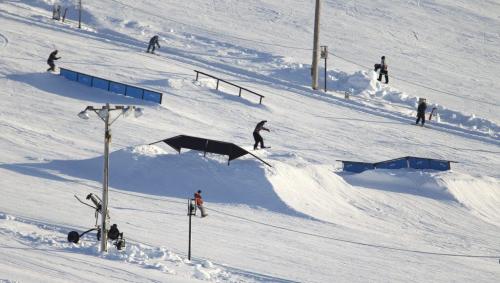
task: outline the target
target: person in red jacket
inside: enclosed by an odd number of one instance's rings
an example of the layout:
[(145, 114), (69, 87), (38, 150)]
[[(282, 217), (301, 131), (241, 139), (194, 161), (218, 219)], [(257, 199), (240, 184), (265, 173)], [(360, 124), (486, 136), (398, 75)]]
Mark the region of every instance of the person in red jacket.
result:
[(199, 209), (201, 213), (201, 217), (206, 217), (208, 214), (207, 215), (203, 206), (203, 200), (201, 196), (201, 190), (198, 190), (195, 194), (194, 192), (195, 203), (196, 205)]

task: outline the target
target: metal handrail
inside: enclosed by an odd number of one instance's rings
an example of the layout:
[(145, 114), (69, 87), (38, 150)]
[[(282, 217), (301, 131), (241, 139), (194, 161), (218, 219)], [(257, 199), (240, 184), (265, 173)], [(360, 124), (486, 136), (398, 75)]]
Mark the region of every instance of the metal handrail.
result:
[(239, 95), (241, 98), (242, 90), (244, 90), (252, 94), (256, 95), (260, 97), (259, 102), (259, 104), (262, 104), (262, 100), (265, 96), (250, 90), (246, 88), (235, 84), (225, 80), (206, 73), (201, 71), (195, 70), (194, 71), (196, 74), (196, 81), (198, 81), (199, 75), (200, 74), (210, 77), (217, 80), (216, 90), (217, 89), (218, 90), (220, 81), (238, 88), (239, 90)]

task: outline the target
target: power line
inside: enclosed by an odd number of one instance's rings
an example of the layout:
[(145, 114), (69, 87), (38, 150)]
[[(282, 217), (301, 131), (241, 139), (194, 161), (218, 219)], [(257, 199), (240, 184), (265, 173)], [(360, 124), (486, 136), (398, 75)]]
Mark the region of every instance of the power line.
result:
[[(463, 96), (447, 91), (438, 89), (425, 85), (402, 78), (398, 76), (391, 75), (391, 77), (407, 83), (416, 86), (433, 91), (435, 92), (444, 94), (457, 97), (468, 100), (490, 105), (500, 106), (500, 104), (496, 104), (494, 103)], [(329, 52), (329, 54), (335, 57), (352, 64), (363, 68), (371, 68), (369, 67), (365, 66), (356, 62), (345, 58), (335, 54)]]
[(481, 258), (496, 259), (500, 258), (500, 255), (476, 255), (460, 254), (444, 253), (424, 251), (407, 249), (366, 243), (348, 240), (307, 232), (292, 229), (263, 222), (254, 220), (247, 218), (231, 214), (214, 209), (206, 209), (214, 211), (220, 214), (235, 218), (254, 223), (266, 226), (273, 228), (287, 231), (291, 232), (325, 239), (357, 245), (389, 250), (404, 252), (423, 254), (427, 255), (442, 256), (454, 257), (475, 258)]
[[(153, 15), (164, 20), (170, 21), (178, 24), (200, 30), (205, 33), (230, 38), (237, 39), (243, 41), (255, 43), (263, 45), (279, 47), (286, 49), (297, 50), (312, 51), (313, 49), (305, 47), (301, 47), (281, 44), (272, 43), (259, 40), (254, 40), (233, 35), (225, 34), (217, 32), (197, 26), (189, 24), (176, 20), (163, 16), (152, 14)], [(392, 75), (390, 76), (406, 83), (439, 93), (452, 96), (457, 97), (468, 100), (490, 105), (500, 106), (500, 104), (493, 103), (459, 95), (448, 91), (442, 90), (436, 88), (430, 87), (426, 85), (408, 80), (397, 76)], [(328, 52), (331, 55), (342, 60), (357, 66), (364, 68), (369, 68), (365, 66), (356, 62), (332, 53)], [(142, 9), (123, 3), (117, 0), (111, 0), (125, 6), (137, 10), (139, 10), (150, 15), (151, 13)]]
[[(327, 236), (293, 229), (264, 222), (232, 214), (211, 208), (205, 208), (205, 209), (233, 218), (257, 224), (275, 229), (314, 237), (329, 240), (346, 243), (354, 245), (363, 246), (381, 249), (403, 252), (436, 256), (469, 258), (500, 259), (500, 255), (476, 255), (462, 254), (444, 253), (407, 249), (381, 245), (379, 245), (349, 240)], [(138, 195), (117, 190), (113, 190), (112, 192), (140, 198), (177, 204), (186, 205), (186, 203), (180, 201), (164, 199), (160, 199), (151, 197)]]

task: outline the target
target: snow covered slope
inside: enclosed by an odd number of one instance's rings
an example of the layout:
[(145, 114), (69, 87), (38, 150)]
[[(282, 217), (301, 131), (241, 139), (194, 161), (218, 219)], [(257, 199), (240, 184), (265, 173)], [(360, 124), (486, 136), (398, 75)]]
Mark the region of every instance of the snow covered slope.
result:
[[(52, 0), (2, 1), (0, 5), (0, 85), (3, 91), (0, 106), (0, 188), (0, 282), (200, 282), (436, 282), (459, 281), (495, 282), (499, 276), (500, 154), (497, 75), (499, 67), (499, 4), (491, 0), (480, 4), (469, 1), (323, 1), (322, 44), (328, 44), (333, 56), (340, 56), (365, 68), (331, 56), (329, 75), (331, 92), (310, 91), (309, 79), (314, 1), (200, 1), (84, 1), (83, 30), (76, 29), (74, 1), (60, 1), (69, 8), (67, 23), (50, 20)], [(94, 225), (93, 211), (79, 204), (73, 195), (101, 194), (103, 123), (95, 116), (85, 122), (75, 115), (89, 105), (99, 106), (105, 103), (144, 106), (146, 114), (139, 119), (120, 118), (112, 125), (110, 217), (126, 235), (127, 249), (101, 255), (92, 232), (78, 245), (67, 244), (66, 235), (70, 230), (85, 231)], [(225, 157), (188, 151), (178, 154), (163, 144), (147, 145), (157, 140), (183, 134), (229, 141), (251, 149), (253, 126), (265, 118), (271, 131), (262, 134), (271, 149), (254, 152), (274, 167), (269, 167), (248, 156), (228, 163)], [(45, 59), (55, 47), (61, 51), (57, 65), (164, 92), (163, 105), (140, 101), (77, 84), (45, 71)], [(378, 161), (408, 155), (455, 160), (452, 172), (375, 170), (353, 175), (342, 173), (336, 160)], [(187, 260), (187, 230), (186, 201), (196, 189), (202, 189), (210, 217), (193, 219), (193, 261)], [(417, 97), (425, 97), (438, 108), (439, 118), (424, 128), (413, 126)], [(216, 92), (214, 79), (202, 78), (195, 82), (195, 69), (211, 73), (265, 95), (262, 106), (254, 96), (223, 84)], [(391, 86), (379, 85), (370, 69), (383, 53), (389, 58)], [(146, 43), (154, 33), (161, 36), (159, 56), (145, 54)], [(344, 91), (352, 92), (351, 100), (344, 99)]]

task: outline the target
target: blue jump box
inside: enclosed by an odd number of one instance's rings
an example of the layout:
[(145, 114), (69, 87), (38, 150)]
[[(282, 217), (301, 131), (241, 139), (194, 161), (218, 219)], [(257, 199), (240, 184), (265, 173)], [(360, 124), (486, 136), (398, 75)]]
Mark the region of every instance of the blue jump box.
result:
[(348, 172), (359, 173), (363, 172), (367, 170), (380, 169), (401, 169), (405, 168), (422, 169), (420, 170), (427, 169), (441, 171), (446, 171), (451, 169), (451, 163), (455, 161), (442, 160), (426, 158), (408, 156), (395, 159), (374, 163), (370, 163), (351, 161), (346, 161), (340, 160), (343, 164), (343, 170)]
[(154, 91), (141, 88), (134, 86), (116, 82), (109, 80), (93, 76), (63, 68), (60, 68), (60, 75), (64, 77), (69, 80), (78, 82), (87, 86), (96, 88), (120, 94), (138, 99), (154, 102), (160, 104), (162, 103), (162, 98), (163, 94), (159, 92)]

